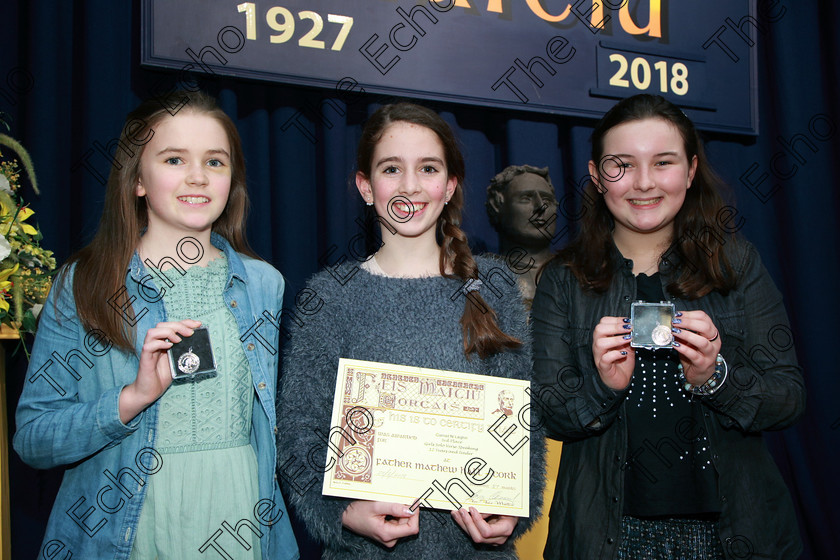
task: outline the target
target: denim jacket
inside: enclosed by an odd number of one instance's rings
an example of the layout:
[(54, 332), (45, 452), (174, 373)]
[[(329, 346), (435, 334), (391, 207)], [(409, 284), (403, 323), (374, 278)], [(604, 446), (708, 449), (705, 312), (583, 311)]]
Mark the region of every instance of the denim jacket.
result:
[[(76, 313), (72, 289), (73, 267), (69, 267), (63, 290), (52, 290), (44, 307), (16, 417), (15, 450), (28, 465), (43, 469), (66, 465), (66, 471), (48, 523), (40, 558), (58, 559), (129, 558), (149, 478), (166, 466), (155, 449), (159, 403), (154, 403), (126, 425), (119, 419), (118, 400), (122, 388), (135, 380), (146, 330), (167, 319), (162, 299), (166, 285), (159, 288), (135, 252), (126, 276), (125, 289), (113, 294), (101, 294), (128, 321), (126, 310), (129, 302), (135, 311), (135, 354), (112, 347), (101, 331), (85, 331)], [(251, 443), (257, 456), (260, 500), (239, 519), (224, 520), (233, 530), (245, 533), (257, 528), (260, 532), (263, 559), (298, 559), (297, 546), (276, 478), (275, 395), (278, 367), (279, 317), (284, 287), (283, 277), (269, 264), (236, 253), (222, 236), (212, 234), (211, 243), (224, 252), (230, 266), (223, 298), (237, 322), (252, 375), (256, 398), (251, 419)], [(224, 558), (219, 550), (237, 542), (221, 524), (216, 535), (207, 535), (204, 549)]]
[[(703, 425), (692, 428), (690, 437), (708, 436), (721, 510), (718, 526), (726, 560), (741, 558), (793, 559), (799, 556), (801, 544), (791, 498), (760, 432), (788, 428), (803, 415), (805, 402), (804, 384), (793, 346), (793, 338), (781, 297), (751, 244), (734, 238), (725, 245), (738, 285), (725, 296), (716, 290), (693, 301), (671, 296), (666, 285), (687, 264), (666, 260), (660, 266), (663, 293), (680, 311), (704, 310), (719, 330), (722, 346), (720, 352), (729, 365), (728, 377), (714, 394), (698, 398), (703, 406)], [(536, 401), (541, 404), (549, 435), (565, 441), (551, 513), (546, 559), (615, 559), (619, 547), (624, 500), (624, 470), (629, 457), (636, 461), (667, 459), (668, 442), (656, 442), (652, 447), (628, 450), (625, 398), (627, 390), (614, 391), (602, 383), (592, 357), (592, 331), (603, 316), (629, 317), (631, 302), (636, 298), (636, 281), (631, 264), (613, 247), (615, 273), (606, 292), (598, 294), (583, 291), (569, 268), (556, 261), (547, 267), (541, 279), (533, 303), (534, 348)], [(688, 435), (675, 427), (674, 442)]]

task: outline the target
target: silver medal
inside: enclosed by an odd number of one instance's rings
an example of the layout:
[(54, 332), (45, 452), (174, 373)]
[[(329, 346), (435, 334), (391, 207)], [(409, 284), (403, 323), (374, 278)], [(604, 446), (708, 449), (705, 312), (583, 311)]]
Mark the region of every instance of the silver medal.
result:
[(178, 359), (177, 366), (180, 371), (185, 374), (191, 374), (198, 370), (200, 365), (200, 360), (198, 356), (192, 352), (192, 347), (190, 347), (187, 353), (184, 354)]
[(651, 333), (651, 338), (654, 344), (658, 346), (665, 346), (669, 344), (673, 341), (673, 336), (670, 330), (667, 326), (663, 325), (659, 325), (655, 327)]

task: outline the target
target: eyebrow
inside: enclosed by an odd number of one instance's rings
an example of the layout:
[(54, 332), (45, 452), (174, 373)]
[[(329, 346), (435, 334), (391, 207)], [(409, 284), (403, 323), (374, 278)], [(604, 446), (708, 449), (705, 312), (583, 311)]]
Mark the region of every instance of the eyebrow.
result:
[[(157, 152), (156, 156), (158, 156), (167, 153), (172, 153), (183, 154), (188, 152), (188, 150), (183, 148), (167, 147)], [(213, 154), (211, 155), (221, 154), (230, 157), (229, 153), (225, 150), (221, 149), (211, 149), (204, 152), (207, 154)]]
[[(637, 157), (632, 154), (605, 154), (602, 159), (608, 158), (627, 159), (633, 159)], [(680, 154), (675, 151), (667, 151), (654, 154), (653, 157), (672, 156), (678, 157)]]
[[(404, 161), (402, 157), (396, 156), (390, 156), (381, 159), (375, 164), (378, 166), (384, 163), (395, 162), (401, 163)], [(426, 156), (428, 157), (421, 158), (420, 162), (423, 163), (430, 162), (434, 162), (442, 165), (445, 163), (442, 159), (435, 156)]]

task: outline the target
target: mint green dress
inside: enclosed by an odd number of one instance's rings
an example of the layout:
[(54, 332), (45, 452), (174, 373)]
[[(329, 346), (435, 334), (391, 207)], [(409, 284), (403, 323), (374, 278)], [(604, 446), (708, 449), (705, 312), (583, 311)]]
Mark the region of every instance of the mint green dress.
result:
[[(160, 398), (156, 448), (163, 458), (163, 464), (159, 472), (148, 478), (149, 488), (142, 508), (131, 560), (181, 560), (195, 558), (261, 559), (259, 527), (253, 520), (253, 509), (258, 501), (257, 461), (250, 439), (254, 392), (250, 369), (239, 340), (240, 334), (234, 318), (222, 298), (228, 271), (226, 258), (213, 259), (207, 267), (191, 266), (184, 275), (172, 267), (163, 273), (175, 286), (166, 287), (164, 300), (168, 321), (191, 319), (200, 320), (209, 330), (218, 373), (215, 377), (192, 382), (173, 383)], [(156, 286), (164, 288), (159, 279)]]

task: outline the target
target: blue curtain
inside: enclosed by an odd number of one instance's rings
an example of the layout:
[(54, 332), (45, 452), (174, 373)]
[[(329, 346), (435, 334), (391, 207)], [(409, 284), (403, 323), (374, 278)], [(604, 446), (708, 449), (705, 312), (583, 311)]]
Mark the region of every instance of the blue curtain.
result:
[[(707, 134), (709, 159), (731, 187), (743, 234), (756, 244), (769, 271), (784, 295), (808, 389), (807, 416), (795, 427), (766, 437), (793, 495), (808, 559), (840, 558), (838, 465), (840, 460), (840, 409), (835, 405), (840, 386), (834, 354), (840, 298), (834, 284), (840, 276), (838, 253), (838, 179), (833, 165), (840, 160), (840, 143), (837, 139), (840, 96), (840, 8), (835, 1), (782, 2), (784, 17), (766, 25), (757, 45), (760, 130), (758, 138)], [(98, 225), (109, 162), (100, 152), (119, 134), (126, 113), (142, 99), (174, 83), (174, 73), (140, 68), (140, 2), (89, 0), (61, 2), (3, 0), (0, 15), (0, 118), (31, 151), (38, 173), (42, 196), (27, 193), (44, 234), (44, 245), (54, 250), (60, 263), (89, 240)], [(325, 258), (331, 263), (348, 252), (348, 241), (358, 233), (362, 204), (353, 184), (355, 145), (365, 118), (384, 100), (367, 95), (334, 100), (330, 91), (208, 76), (200, 82), (235, 120), (244, 141), (252, 205), (248, 233), (254, 250), (284, 273), (288, 282), (287, 305)], [(573, 195), (575, 180), (585, 174), (591, 121), (443, 103), (425, 103), (443, 114), (461, 138), (467, 162), (465, 229), (475, 247), (495, 251), (498, 243), (484, 212), (484, 193), (490, 177), (509, 164), (549, 165), (558, 196)], [(35, 558), (61, 473), (32, 471), (11, 454), (13, 557)], [(11, 359), (8, 385), (10, 426), (26, 363), (18, 354)], [(317, 549), (304, 542), (304, 557), (317, 557)], [(322, 103), (331, 98), (345, 115)], [(788, 153), (783, 165), (774, 154)]]

